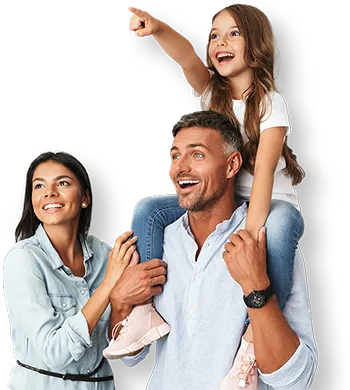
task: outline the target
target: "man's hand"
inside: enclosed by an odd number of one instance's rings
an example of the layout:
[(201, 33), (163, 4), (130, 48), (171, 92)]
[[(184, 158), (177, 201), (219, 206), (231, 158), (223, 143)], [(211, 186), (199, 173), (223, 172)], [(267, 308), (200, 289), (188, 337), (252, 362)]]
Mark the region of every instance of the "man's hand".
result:
[(258, 233), (258, 238), (257, 243), (254, 239), (246, 230), (240, 230), (236, 233), (231, 235), (229, 241), (224, 245), (225, 250), (222, 255), (228, 270), (232, 278), (241, 285), (244, 295), (247, 295), (254, 290), (265, 290), (270, 284), (266, 271), (266, 237), (265, 228), (261, 228)]
[(129, 28), (131, 31), (135, 31), (135, 34), (140, 37), (148, 36), (154, 34), (158, 31), (159, 27), (160, 21), (150, 15), (146, 12), (139, 9), (133, 7), (129, 7), (129, 11), (133, 13), (129, 23)]
[(113, 308), (118, 311), (127, 312), (128, 310), (127, 316), (131, 311), (133, 306), (144, 302), (154, 296), (162, 292), (162, 286), (166, 280), (166, 272), (167, 264), (165, 261), (157, 259), (151, 259), (153, 260), (138, 264), (131, 264), (127, 267), (110, 294), (110, 300)]

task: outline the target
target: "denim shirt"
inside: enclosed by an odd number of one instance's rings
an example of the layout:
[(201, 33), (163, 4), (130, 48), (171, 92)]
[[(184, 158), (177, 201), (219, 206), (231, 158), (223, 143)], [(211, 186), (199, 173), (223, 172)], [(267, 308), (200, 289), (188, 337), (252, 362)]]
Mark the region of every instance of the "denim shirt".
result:
[[(85, 277), (77, 277), (64, 265), (45, 232), (44, 228), (40, 224), (34, 236), (16, 243), (7, 254), (4, 265), (4, 286), (15, 356), (21, 362), (41, 369), (61, 373), (86, 374), (95, 369), (102, 359), (102, 351), (107, 345), (107, 331), (110, 312), (110, 306), (106, 310), (90, 336), (87, 323), (81, 310), (104, 278), (110, 246), (93, 236), (88, 236), (86, 240), (81, 239), (85, 269)], [(9, 389), (20, 390), (77, 389), (92, 390), (114, 390), (113, 381), (103, 382), (74, 382), (44, 375), (16, 366), (12, 371)], [(96, 376), (112, 375), (111, 369), (106, 360)]]
[[(167, 281), (161, 294), (155, 296), (154, 303), (157, 310), (171, 327), (170, 333), (157, 341), (156, 363), (146, 390), (218, 390), (221, 381), (230, 370), (242, 336), (247, 316), (247, 309), (242, 298), (243, 294), (241, 286), (232, 279), (222, 258), (225, 244), (232, 233), (244, 228), (248, 204), (244, 203), (241, 207), (237, 208), (230, 219), (218, 224), (214, 232), (209, 235), (204, 244), (196, 261), (196, 255), (198, 248), (190, 228), (187, 213), (165, 229), (163, 259), (168, 262), (167, 273)], [(305, 390), (309, 388), (315, 373), (317, 354), (312, 329), (305, 271), (301, 252), (297, 250), (294, 263), (293, 285), (283, 310), (286, 319), (299, 338), (300, 344), (292, 357), (278, 370), (270, 374), (259, 374), (259, 390)], [(122, 359), (127, 366), (132, 366), (143, 360), (149, 351), (149, 345), (136, 356), (127, 356)]]

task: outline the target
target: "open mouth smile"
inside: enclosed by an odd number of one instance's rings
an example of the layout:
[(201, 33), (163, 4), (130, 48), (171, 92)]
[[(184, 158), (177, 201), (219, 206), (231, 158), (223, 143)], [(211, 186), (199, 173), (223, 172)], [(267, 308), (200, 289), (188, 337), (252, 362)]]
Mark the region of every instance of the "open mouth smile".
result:
[(216, 58), (219, 63), (220, 64), (224, 65), (228, 63), (235, 57), (234, 54), (233, 54), (229, 52), (220, 52), (216, 54)]
[(63, 205), (59, 203), (50, 203), (52, 204), (47, 204), (42, 208), (46, 211), (53, 211), (59, 209), (63, 207)]
[(177, 183), (181, 189), (190, 189), (197, 185), (199, 182), (199, 180), (195, 180), (191, 179), (192, 180), (178, 180)]

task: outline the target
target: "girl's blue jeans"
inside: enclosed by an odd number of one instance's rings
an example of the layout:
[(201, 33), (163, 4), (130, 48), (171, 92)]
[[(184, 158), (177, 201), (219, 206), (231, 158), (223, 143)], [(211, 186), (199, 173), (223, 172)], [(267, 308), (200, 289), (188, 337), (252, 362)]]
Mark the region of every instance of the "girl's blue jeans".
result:
[[(267, 237), (267, 269), (269, 278), (277, 297), (280, 307), (283, 308), (291, 288), (295, 252), (299, 241), (304, 231), (304, 222), (301, 213), (293, 206), (287, 202), (273, 199), (271, 202), (270, 211), (265, 224)], [(176, 195), (164, 195), (145, 198), (138, 202), (135, 208), (133, 217), (132, 226), (134, 234), (138, 236), (137, 248), (139, 253), (141, 262), (147, 261), (154, 258), (162, 259), (163, 249), (163, 242), (164, 230), (166, 226), (174, 222), (185, 213), (184, 209), (180, 208)]]

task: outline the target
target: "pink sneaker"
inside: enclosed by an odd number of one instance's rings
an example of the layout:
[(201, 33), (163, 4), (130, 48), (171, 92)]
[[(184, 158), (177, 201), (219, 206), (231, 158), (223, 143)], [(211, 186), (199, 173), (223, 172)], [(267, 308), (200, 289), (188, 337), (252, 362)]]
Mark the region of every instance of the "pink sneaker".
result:
[[(112, 339), (108, 347), (103, 352), (104, 356), (109, 359), (116, 359), (128, 355), (141, 349), (147, 345), (169, 333), (170, 327), (155, 310), (152, 304), (145, 304), (145, 305), (134, 307), (130, 315), (120, 322), (115, 325), (112, 332)], [(123, 326), (117, 338), (114, 337), (121, 326)]]
[(242, 337), (241, 345), (238, 351), (234, 361), (233, 366), (229, 372), (226, 376), (221, 382), (220, 386), (220, 390), (238, 390), (244, 388), (247, 390), (258, 390), (258, 377), (257, 366), (254, 353), (254, 344), (246, 341)]

